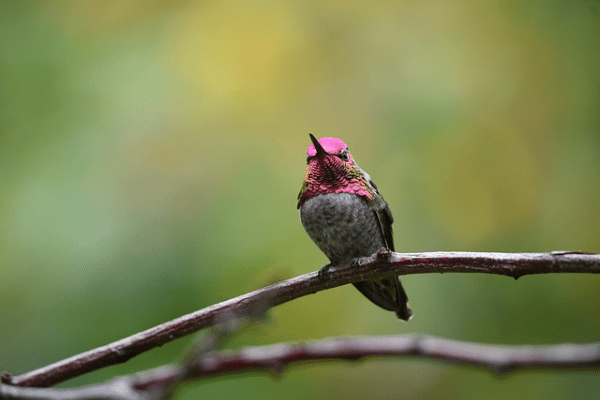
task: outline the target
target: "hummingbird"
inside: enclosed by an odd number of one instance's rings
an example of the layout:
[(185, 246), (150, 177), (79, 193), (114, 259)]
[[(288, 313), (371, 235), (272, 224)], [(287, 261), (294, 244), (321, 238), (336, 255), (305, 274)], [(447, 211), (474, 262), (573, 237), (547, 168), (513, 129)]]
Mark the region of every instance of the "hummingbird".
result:
[[(383, 247), (394, 251), (392, 228), (393, 219), (391, 211), (368, 174), (357, 165), (350, 153), (346, 144), (340, 139), (329, 137), (318, 139), (309, 134), (312, 143), (307, 150), (307, 170), (301, 190), (299, 194), (297, 207), (300, 211), (301, 222), (308, 235), (328, 258), (330, 262), (318, 272), (322, 278), (331, 267), (351, 264), (354, 259), (371, 255)], [(407, 304), (408, 299), (398, 277), (370, 280), (354, 283), (355, 287), (372, 302), (385, 310), (394, 311), (399, 319), (408, 321), (412, 314)]]

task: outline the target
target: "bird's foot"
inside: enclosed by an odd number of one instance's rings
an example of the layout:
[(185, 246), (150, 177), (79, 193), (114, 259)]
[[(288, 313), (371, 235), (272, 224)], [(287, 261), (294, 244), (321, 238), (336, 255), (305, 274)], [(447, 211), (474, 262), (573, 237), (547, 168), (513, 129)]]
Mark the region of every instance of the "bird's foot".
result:
[(381, 260), (387, 260), (391, 257), (393, 252), (390, 249), (383, 247), (379, 249), (376, 254), (376, 259)]
[(329, 272), (332, 268), (334, 266), (330, 263), (321, 268), (318, 272), (318, 278), (321, 280), (325, 280), (323, 279), (327, 278)]
[(352, 259), (350, 262), (350, 266), (353, 267), (359, 267), (364, 263), (365, 259), (365, 257), (359, 257)]

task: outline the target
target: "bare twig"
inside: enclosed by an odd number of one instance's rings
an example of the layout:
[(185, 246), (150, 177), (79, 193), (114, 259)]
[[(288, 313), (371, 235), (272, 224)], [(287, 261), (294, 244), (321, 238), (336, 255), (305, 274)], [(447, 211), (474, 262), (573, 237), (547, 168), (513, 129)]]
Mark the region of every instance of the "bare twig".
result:
[(0, 383), (0, 399), (3, 400), (157, 400), (157, 397), (152, 395), (152, 390), (144, 391), (136, 390), (133, 386), (131, 381), (126, 377), (120, 377), (98, 385), (67, 389), (19, 387)]
[(115, 342), (18, 376), (4, 375), (1, 381), (20, 386), (50, 386), (104, 367), (124, 362), (141, 353), (171, 341), (215, 324), (219, 315), (231, 313), (239, 315), (250, 315), (303, 296), (350, 283), (396, 275), (454, 272), (466, 273), (486, 273), (510, 276), (516, 279), (524, 275), (566, 272), (577, 273), (600, 273), (600, 255), (577, 252), (527, 253), (482, 253), (460, 252), (397, 253), (381, 251), (374, 255), (363, 259), (355, 265), (340, 267), (330, 272), (327, 280), (318, 279), (317, 271), (287, 280), (267, 287), (205, 308)]
[(249, 347), (236, 351), (214, 351), (206, 354), (190, 368), (179, 365), (168, 365), (126, 376), (118, 377), (103, 384), (73, 389), (55, 389), (23, 388), (0, 384), (0, 399), (11, 399), (15, 400), (28, 398), (53, 400), (74, 399), (96, 399), (119, 400), (126, 398), (139, 399), (154, 399), (153, 394), (162, 392), (162, 388), (171, 387), (182, 380), (194, 380), (226, 374), (239, 374), (251, 371), (264, 371), (278, 374), (289, 364), (315, 362), (334, 359), (355, 360), (372, 357), (395, 357), (408, 356), (428, 358), (451, 363), (484, 367), (494, 373), (503, 374), (519, 369), (534, 368), (600, 368), (600, 342), (587, 344), (569, 344), (534, 346), (506, 346), (464, 342), (424, 335), (407, 335), (347, 338), (338, 338), (298, 343), (284, 343), (265, 346)]
[(216, 350), (218, 346), (222, 344), (225, 339), (232, 336), (232, 334), (238, 332), (252, 321), (258, 318), (264, 317), (264, 315), (243, 316), (227, 315), (219, 315), (222, 322), (205, 331), (203, 335), (196, 338), (190, 347), (186, 352), (184, 357), (180, 364), (170, 366), (171, 370), (176, 372), (173, 379), (166, 381), (163, 380), (161, 385), (156, 385), (156, 390), (152, 390), (151, 393), (161, 399), (170, 399), (180, 383), (189, 377), (194, 375), (194, 371), (198, 362), (203, 359), (204, 355), (212, 351)]
[[(495, 373), (501, 374), (524, 368), (549, 368), (600, 367), (600, 342), (585, 344), (566, 344), (537, 346), (529, 345), (512, 346), (484, 344), (459, 341), (425, 335), (410, 334), (403, 335), (344, 338), (337, 338), (297, 343), (284, 343), (272, 345), (245, 348), (238, 351), (222, 351), (209, 353), (196, 365), (191, 377), (196, 379), (209, 377), (218, 374), (240, 373), (259, 370), (280, 373), (286, 365), (293, 363), (337, 359), (356, 360), (368, 357), (385, 356), (417, 356), (455, 363), (482, 366)], [(150, 386), (139, 376), (136, 380), (136, 388), (146, 388)]]

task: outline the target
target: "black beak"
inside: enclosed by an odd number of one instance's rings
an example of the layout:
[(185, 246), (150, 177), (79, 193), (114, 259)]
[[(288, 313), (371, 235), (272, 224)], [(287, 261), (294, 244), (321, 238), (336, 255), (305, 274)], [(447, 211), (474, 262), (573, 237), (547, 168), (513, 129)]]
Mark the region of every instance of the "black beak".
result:
[(326, 152), (312, 133), (309, 133), (309, 135), (313, 144), (315, 147), (316, 151), (316, 155), (317, 157), (321, 155), (326, 155), (330, 154)]

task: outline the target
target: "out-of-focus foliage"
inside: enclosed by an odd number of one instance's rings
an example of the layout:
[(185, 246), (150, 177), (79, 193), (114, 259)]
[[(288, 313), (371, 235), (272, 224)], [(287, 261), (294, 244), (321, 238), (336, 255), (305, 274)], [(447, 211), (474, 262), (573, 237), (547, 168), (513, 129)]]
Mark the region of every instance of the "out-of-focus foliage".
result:
[[(381, 189), (395, 214), (396, 247), (400, 251), (460, 250), (501, 251), (600, 250), (600, 3), (581, 0), (572, 2), (188, 2), (1, 2), (0, 14), (0, 369), (21, 373), (123, 337), (191, 311), (246, 292), (265, 283), (317, 269), (327, 261), (301, 228), (295, 204), (304, 171), (308, 134), (341, 137)], [(231, 347), (342, 335), (424, 332), (464, 340), (513, 344), (597, 341), (600, 330), (600, 279), (595, 276), (530, 276), (516, 282), (501, 277), (477, 275), (424, 275), (403, 278), (416, 317), (408, 324), (373, 306), (349, 286), (294, 301), (271, 311), (269, 322), (247, 329), (227, 345)], [(300, 366), (289, 370), (277, 382), (266, 376), (233, 377), (186, 385), (177, 398), (446, 398), (596, 398), (598, 391), (597, 374), (589, 372), (521, 372), (500, 380), (482, 371), (420, 360), (404, 359)], [(73, 380), (69, 385), (90, 383), (176, 360), (189, 341), (188, 337), (117, 366)]]

